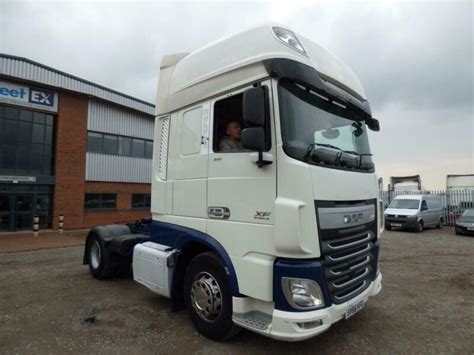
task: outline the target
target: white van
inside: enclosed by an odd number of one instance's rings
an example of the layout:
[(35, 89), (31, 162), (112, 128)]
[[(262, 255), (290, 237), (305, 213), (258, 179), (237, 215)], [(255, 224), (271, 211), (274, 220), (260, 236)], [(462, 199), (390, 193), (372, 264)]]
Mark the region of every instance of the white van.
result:
[(441, 228), (443, 224), (443, 210), (440, 196), (434, 195), (399, 195), (394, 199), (385, 211), (385, 228), (390, 231), (393, 227), (397, 227), (415, 229), (417, 232), (421, 232), (425, 226), (436, 226), (437, 228)]

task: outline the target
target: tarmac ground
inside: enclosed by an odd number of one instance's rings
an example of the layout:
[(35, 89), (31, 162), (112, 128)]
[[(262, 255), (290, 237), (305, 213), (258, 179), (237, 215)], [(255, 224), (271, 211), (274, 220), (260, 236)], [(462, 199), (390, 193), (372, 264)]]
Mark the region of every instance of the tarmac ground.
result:
[[(426, 230), (421, 234), (389, 230), (383, 233), (380, 265), (383, 276), (383, 288), (379, 296), (369, 299), (363, 310), (349, 319), (338, 322), (321, 335), (299, 343), (280, 342), (244, 330), (228, 342), (214, 342), (200, 335), (194, 328), (185, 311), (171, 313), (169, 301), (152, 293), (129, 278), (98, 281), (90, 275), (87, 266), (82, 265), (83, 246), (76, 246), (25, 252), (0, 253), (0, 353), (172, 353), (240, 354), (255, 353), (282, 354), (296, 353), (307, 354), (348, 354), (410, 354), (431, 353), (474, 354), (474, 238), (454, 235), (452, 228)], [(61, 238), (75, 238), (74, 242), (83, 243), (84, 237), (62, 235)]]

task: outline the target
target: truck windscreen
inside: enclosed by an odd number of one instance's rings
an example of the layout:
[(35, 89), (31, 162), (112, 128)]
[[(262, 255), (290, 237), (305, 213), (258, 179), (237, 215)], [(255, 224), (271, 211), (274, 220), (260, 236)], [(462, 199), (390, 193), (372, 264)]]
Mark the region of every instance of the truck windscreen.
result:
[(284, 149), (289, 156), (312, 164), (333, 168), (349, 170), (356, 170), (362, 172), (374, 172), (374, 167), (371, 157), (367, 131), (363, 113), (357, 111), (350, 107), (322, 95), (301, 84), (282, 79), (279, 84), (279, 94), (280, 116)]

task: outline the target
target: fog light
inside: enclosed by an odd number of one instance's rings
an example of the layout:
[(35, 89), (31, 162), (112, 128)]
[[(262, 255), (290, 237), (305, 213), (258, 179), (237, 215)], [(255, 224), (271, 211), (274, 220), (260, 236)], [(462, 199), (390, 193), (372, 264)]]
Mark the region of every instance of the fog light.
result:
[(305, 55), (306, 55), (306, 53), (301, 43), (293, 32), (287, 29), (280, 27), (273, 27), (273, 32), (278, 39), (279, 40), (286, 45), (300, 52)]
[(315, 328), (320, 326), (323, 325), (323, 321), (321, 320), (314, 320), (316, 321), (304, 322), (297, 322), (298, 327), (302, 329), (307, 330)]
[(324, 299), (320, 288), (318, 284), (311, 280), (282, 277), (282, 286), (284, 294), (288, 303), (293, 307), (297, 309), (301, 309), (314, 308), (320, 307), (324, 305)]

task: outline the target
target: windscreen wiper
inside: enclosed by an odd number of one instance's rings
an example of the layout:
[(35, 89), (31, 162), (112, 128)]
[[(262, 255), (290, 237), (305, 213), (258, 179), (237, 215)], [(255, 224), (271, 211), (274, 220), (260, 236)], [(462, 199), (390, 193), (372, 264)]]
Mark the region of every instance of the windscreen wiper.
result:
[(368, 153), (359, 153), (354, 151), (344, 150), (342, 151), (341, 152), (341, 156), (339, 156), (339, 162), (341, 166), (342, 164), (342, 153), (346, 153), (350, 154), (355, 155), (358, 157), (358, 161), (357, 168), (360, 169), (365, 170), (369, 170), (373, 169), (373, 163), (369, 163), (363, 164), (363, 157), (366, 156), (371, 156), (374, 154)]
[(353, 151), (346, 150), (342, 150), (342, 152), (351, 154), (359, 156), (371, 156), (374, 154), (368, 153), (360, 153)]
[[(314, 142), (316, 143), (311, 143), (307, 148), (306, 154), (305, 155), (303, 159), (305, 161), (307, 161), (310, 157), (313, 151), (315, 146), (319, 146), (324, 147), (335, 149), (341, 152), (343, 151), (341, 148), (330, 144), (320, 143)], [(338, 155), (340, 154), (339, 152)]]

